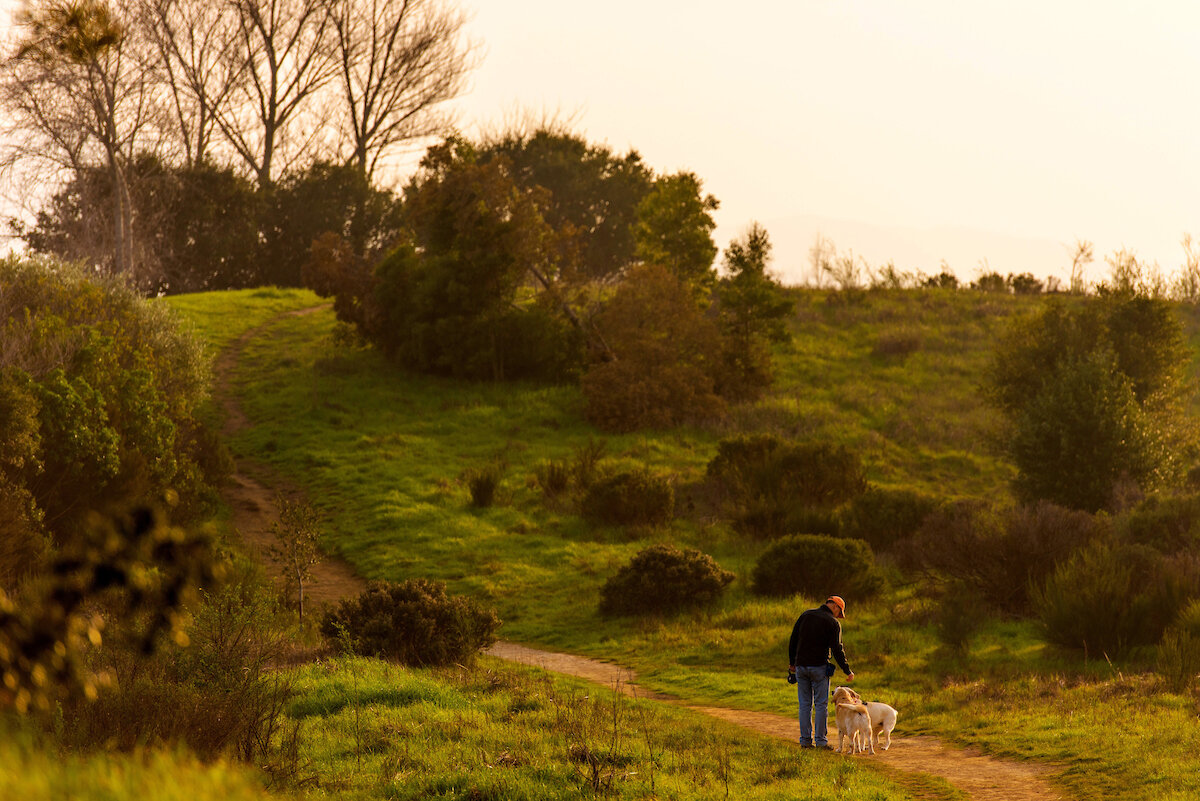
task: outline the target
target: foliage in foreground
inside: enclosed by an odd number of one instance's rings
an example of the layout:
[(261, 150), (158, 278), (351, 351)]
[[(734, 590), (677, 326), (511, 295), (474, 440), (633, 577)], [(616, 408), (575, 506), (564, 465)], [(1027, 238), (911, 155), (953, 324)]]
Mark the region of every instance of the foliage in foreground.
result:
[(25, 801), (61, 801), (65, 799), (102, 799), (106, 801), (141, 801), (152, 798), (156, 801), (259, 801), (279, 797), (266, 794), (261, 777), (249, 768), (222, 761), (203, 763), (186, 754), (152, 750), (131, 754), (116, 754), (104, 751), (88, 754), (63, 754), (46, 747), (36, 739), (18, 731), (7, 731), (0, 735), (0, 797)]
[(6, 546), (0, 564), (0, 585), (12, 588), (14, 580), (35, 571), (45, 537), (59, 547), (71, 541), (90, 512), (111, 510), (175, 492), (182, 503), (175, 513), (195, 512), (208, 497), (206, 481), (219, 471), (221, 446), (200, 418), (200, 405), (208, 391), (209, 367), (198, 340), (183, 330), (168, 308), (145, 300), (118, 283), (99, 280), (80, 269), (47, 260), (12, 256), (0, 262), (0, 444), (0, 524)]

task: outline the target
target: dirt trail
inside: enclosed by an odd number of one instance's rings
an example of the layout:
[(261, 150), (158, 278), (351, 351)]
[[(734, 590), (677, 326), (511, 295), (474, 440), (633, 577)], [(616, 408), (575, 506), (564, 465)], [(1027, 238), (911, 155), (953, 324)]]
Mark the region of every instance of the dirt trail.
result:
[[(276, 495), (283, 494), (294, 500), (300, 495), (264, 465), (239, 459), (232, 475), (222, 492), (232, 511), (232, 524), (248, 545), (253, 555), (262, 561), (276, 586), (283, 586), (285, 582), (281, 565), (271, 557), (268, 549), (275, 542), (270, 526), (277, 518)], [(244, 333), (216, 359), (214, 366), (214, 397), (226, 414), (222, 434), (227, 440), (250, 425), (250, 421), (241, 408), (233, 390), (233, 372), (247, 342), (263, 333), (273, 320)], [(305, 586), (305, 603), (315, 609), (361, 593), (367, 585), (345, 561), (327, 554), (312, 570), (312, 578)], [(288, 313), (283, 316), (301, 316), (327, 309), (327, 304)]]
[[(943, 778), (972, 798), (981, 801), (1064, 801), (1066, 797), (1051, 787), (1046, 778), (1047, 770), (1027, 764), (998, 760), (974, 751), (948, 747), (936, 738), (927, 736), (903, 736), (898, 733), (893, 736), (891, 748), (871, 756), (844, 757), (831, 753), (830, 758), (850, 758), (877, 761), (896, 770), (931, 774)], [(677, 704), (756, 732), (794, 742), (798, 740), (799, 726), (795, 717), (720, 707), (698, 706), (684, 703), (673, 697), (647, 691), (638, 687), (635, 673), (624, 667), (573, 655), (543, 651), (500, 641), (486, 652), (496, 657), (582, 678), (616, 688), (627, 694)], [(836, 728), (829, 728), (828, 742), (837, 743)]]
[[(977, 801), (1066, 801), (1066, 797), (1052, 787), (1046, 778), (1049, 771), (1038, 766), (995, 759), (974, 751), (948, 747), (934, 737), (896, 734), (888, 751), (880, 751), (874, 756), (845, 756), (829, 753), (827, 758), (849, 758), (876, 761), (891, 770), (938, 775)], [(676, 704), (762, 734), (795, 742), (799, 734), (795, 717), (728, 708), (688, 705), (673, 697), (638, 688), (633, 671), (614, 664), (568, 654), (544, 651), (501, 641), (486, 651), (494, 657), (579, 677), (643, 698)], [(266, 548), (272, 542), (271, 525), (277, 515), (274, 499), (277, 492), (262, 483), (278, 488), (287, 485), (264, 466), (242, 460), (224, 493), (233, 510), (233, 523), (276, 581), (282, 581), (280, 567), (269, 558)], [(250, 425), (233, 392), (232, 374), (246, 343), (260, 334), (275, 321), (247, 331), (215, 361), (215, 396), (227, 415), (223, 433), (228, 438)], [(305, 595), (315, 606), (358, 595), (366, 585), (343, 560), (327, 557), (313, 569), (314, 579)], [(287, 316), (301, 316), (329, 308), (321, 306), (290, 312)], [(829, 741), (836, 743), (836, 730), (830, 730)]]

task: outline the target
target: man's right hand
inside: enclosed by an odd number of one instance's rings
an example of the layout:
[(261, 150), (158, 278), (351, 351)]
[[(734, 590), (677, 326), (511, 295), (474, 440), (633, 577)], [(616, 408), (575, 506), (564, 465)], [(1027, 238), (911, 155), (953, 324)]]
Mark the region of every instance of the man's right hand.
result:
[(847, 678), (847, 682), (850, 683), (854, 681), (855, 676), (856, 675), (852, 672), (848, 674)]

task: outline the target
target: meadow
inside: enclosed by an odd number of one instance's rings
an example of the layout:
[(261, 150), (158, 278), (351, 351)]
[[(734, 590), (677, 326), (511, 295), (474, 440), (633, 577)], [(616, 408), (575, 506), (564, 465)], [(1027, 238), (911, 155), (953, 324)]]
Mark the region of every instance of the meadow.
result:
[[(498, 608), (507, 640), (609, 659), (637, 670), (641, 686), (692, 702), (792, 714), (795, 696), (783, 681), (786, 640), (796, 615), (818, 598), (762, 599), (748, 593), (745, 580), (764, 544), (734, 535), (706, 495), (703, 472), (721, 438), (740, 431), (765, 431), (844, 444), (860, 454), (875, 485), (917, 489), (944, 497), (1003, 497), (1013, 472), (991, 445), (998, 421), (979, 395), (978, 381), (992, 344), (1012, 317), (1035, 310), (1039, 298), (946, 291), (870, 292), (850, 302), (834, 294), (799, 290), (791, 345), (777, 352), (778, 381), (768, 396), (709, 426), (606, 437), (583, 421), (576, 388), (468, 383), (401, 374), (372, 350), (351, 343), (328, 309), (300, 317), (279, 314), (321, 304), (311, 293), (259, 290), (192, 296), (170, 301), (219, 349), (254, 327), (264, 326), (246, 342), (233, 376), (234, 388), (254, 427), (230, 443), (238, 457), (262, 463), (302, 491), (323, 516), (326, 548), (344, 557), (366, 578), (432, 577)], [(1063, 791), (1076, 798), (1189, 798), (1200, 792), (1193, 762), (1199, 739), (1195, 698), (1165, 692), (1142, 653), (1120, 664), (1048, 647), (1029, 621), (989, 620), (964, 653), (951, 652), (934, 636), (929, 599), (893, 569), (893, 590), (867, 603), (851, 598), (844, 640), (863, 695), (887, 701), (904, 711), (898, 734), (925, 732), (996, 755), (1048, 765)], [(613, 465), (643, 466), (673, 476), (680, 512), (670, 527), (652, 530), (595, 527), (582, 521), (569, 502), (545, 498), (532, 477), (543, 461), (566, 458), (599, 442)], [(603, 619), (596, 610), (600, 585), (639, 549), (660, 540), (702, 549), (740, 577), (715, 608), (671, 618)], [(497, 463), (504, 470), (498, 504), (473, 508), (464, 479), (469, 470)], [(795, 752), (749, 757), (739, 749), (777, 747), (739, 739), (733, 774), (753, 777), (759, 763), (795, 764)], [(400, 672), (384, 683), (442, 681), (439, 692), (465, 692), (448, 679)], [(885, 785), (877, 791), (940, 798), (950, 789)], [(330, 747), (324, 774), (344, 773), (348, 746)], [(304, 674), (309, 693), (320, 695), (330, 668), (312, 667)], [(526, 778), (514, 779), (487, 797), (523, 797)], [(407, 724), (395, 722), (384, 750), (394, 758)], [(305, 717), (314, 732), (345, 711)], [(384, 702), (373, 712), (386, 718), (409, 704)], [(845, 767), (857, 781), (875, 781), (857, 764)], [(355, 663), (365, 677), (393, 668)], [(425, 792), (465, 798), (447, 784)], [(506, 714), (494, 705), (476, 722)], [(1194, 314), (1187, 316), (1187, 329), (1195, 340)], [(459, 775), (447, 764), (433, 775)], [(481, 754), (501, 744), (471, 746)]]

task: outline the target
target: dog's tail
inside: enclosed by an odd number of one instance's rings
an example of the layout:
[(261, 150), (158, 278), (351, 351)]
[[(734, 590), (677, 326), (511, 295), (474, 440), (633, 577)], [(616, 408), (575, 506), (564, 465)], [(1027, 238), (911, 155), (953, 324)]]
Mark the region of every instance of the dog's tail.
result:
[(867, 707), (861, 703), (857, 704), (838, 703), (836, 706), (840, 708), (851, 710), (856, 713), (865, 715), (869, 714)]

